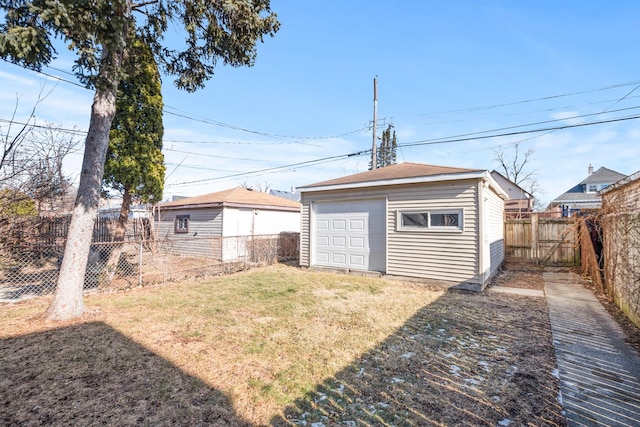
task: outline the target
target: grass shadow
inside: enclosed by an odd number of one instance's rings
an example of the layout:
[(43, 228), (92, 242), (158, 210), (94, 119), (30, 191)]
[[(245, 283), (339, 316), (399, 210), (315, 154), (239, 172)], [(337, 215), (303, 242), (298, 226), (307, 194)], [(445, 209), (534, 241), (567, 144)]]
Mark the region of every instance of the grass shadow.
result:
[(244, 426), (248, 424), (236, 415), (228, 397), (196, 378), (185, 373), (166, 360), (133, 341), (103, 322), (91, 322), (0, 340), (0, 425), (199, 425)]
[(450, 290), (436, 301), (420, 310), (393, 334), (332, 377), (317, 385), (315, 389), (286, 409), (283, 416), (273, 417), (270, 425), (321, 425), (328, 426), (392, 425), (397, 426), (475, 425), (480, 426), (512, 425), (562, 426), (566, 424), (558, 398), (558, 380), (554, 375), (555, 363), (547, 310), (544, 298), (539, 298)]

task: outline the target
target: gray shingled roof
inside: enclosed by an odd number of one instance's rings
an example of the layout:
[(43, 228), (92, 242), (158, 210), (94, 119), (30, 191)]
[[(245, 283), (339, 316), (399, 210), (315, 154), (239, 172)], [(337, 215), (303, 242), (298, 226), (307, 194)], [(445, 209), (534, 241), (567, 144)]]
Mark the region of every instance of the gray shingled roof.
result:
[(576, 204), (579, 203), (582, 205), (586, 203), (591, 205), (586, 207), (599, 207), (601, 199), (600, 195), (594, 192), (586, 192), (585, 187), (590, 184), (612, 184), (627, 176), (625, 175), (604, 167), (601, 167), (583, 180), (578, 184), (556, 198), (550, 203), (553, 205), (568, 203)]
[(609, 169), (605, 167), (601, 167), (579, 183), (581, 184), (604, 183), (613, 183), (618, 181), (626, 177), (626, 175), (617, 172)]

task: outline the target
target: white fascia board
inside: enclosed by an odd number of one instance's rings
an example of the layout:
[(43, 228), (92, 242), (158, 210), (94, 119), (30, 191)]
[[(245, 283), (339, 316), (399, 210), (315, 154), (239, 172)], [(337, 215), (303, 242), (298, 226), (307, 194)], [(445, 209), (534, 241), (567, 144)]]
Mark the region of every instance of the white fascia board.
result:
[(499, 194), (507, 196), (492, 177), (488, 171), (454, 174), (449, 174), (426, 176), (406, 178), (382, 180), (342, 184), (329, 185), (313, 187), (299, 187), (295, 189), (301, 193), (305, 193), (327, 191), (334, 190), (353, 189), (397, 185), (423, 183), (427, 183), (451, 181), (471, 179), (485, 179), (489, 181)]
[(483, 174), (482, 179), (485, 180), (494, 191), (504, 200), (508, 200), (509, 196), (506, 192), (498, 183), (495, 179), (490, 172), (486, 171)]

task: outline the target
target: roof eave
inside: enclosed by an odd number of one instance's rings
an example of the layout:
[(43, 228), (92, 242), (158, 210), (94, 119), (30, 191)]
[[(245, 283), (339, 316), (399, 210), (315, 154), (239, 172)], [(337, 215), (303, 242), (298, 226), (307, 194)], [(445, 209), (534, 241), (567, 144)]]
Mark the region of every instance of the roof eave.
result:
[(489, 182), (490, 186), (503, 198), (507, 198), (508, 196), (487, 170), (470, 172), (443, 174), (404, 178), (358, 182), (352, 183), (326, 185), (295, 188), (301, 193), (306, 193), (339, 190), (357, 189), (384, 186), (427, 183), (473, 179), (481, 179)]

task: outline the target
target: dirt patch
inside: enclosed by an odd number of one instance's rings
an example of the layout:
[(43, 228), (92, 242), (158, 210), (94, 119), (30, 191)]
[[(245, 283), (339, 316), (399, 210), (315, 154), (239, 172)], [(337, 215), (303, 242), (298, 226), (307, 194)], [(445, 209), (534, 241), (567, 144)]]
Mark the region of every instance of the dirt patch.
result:
[(535, 264), (517, 263), (507, 263), (504, 267), (493, 279), (489, 286), (496, 286), (528, 289), (543, 290), (544, 288), (544, 282), (542, 274), (544, 268)]

